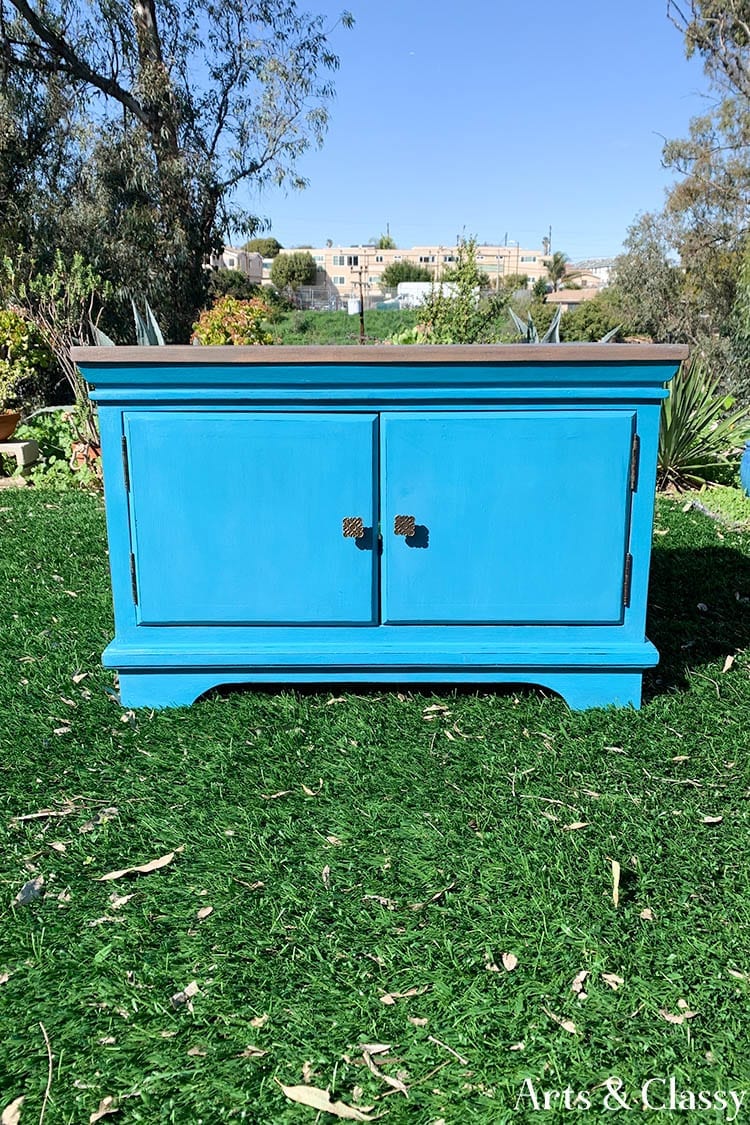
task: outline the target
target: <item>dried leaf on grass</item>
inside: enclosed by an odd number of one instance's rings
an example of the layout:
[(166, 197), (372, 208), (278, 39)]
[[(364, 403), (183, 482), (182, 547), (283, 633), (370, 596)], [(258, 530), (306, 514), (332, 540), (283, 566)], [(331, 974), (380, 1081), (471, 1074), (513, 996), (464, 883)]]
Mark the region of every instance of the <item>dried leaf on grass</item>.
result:
[(197, 919), (201, 920), (209, 916), (213, 912), (214, 908), (208, 905), (198, 910), (196, 915)]
[(716, 816), (704, 816), (702, 819), (702, 823), (706, 825), (714, 825), (722, 823), (723, 819), (723, 815), (718, 815)]
[(321, 777), (318, 782), (318, 789), (313, 789), (304, 784), (301, 786), (304, 793), (308, 796), (313, 797), (321, 794), (323, 786), (323, 782)]
[(171, 1003), (174, 1008), (178, 1008), (182, 1005), (186, 1005), (191, 1012), (192, 1010), (192, 998), (200, 992), (199, 988), (196, 981), (191, 981), (184, 989), (174, 994), (171, 998)]
[(127, 904), (135, 896), (134, 893), (122, 896), (118, 895), (115, 891), (109, 897), (110, 909), (116, 910)]
[(331, 1102), (329, 1092), (313, 1086), (286, 1086), (279, 1082), (279, 1086), (286, 1097), (290, 1100), (333, 1115), (341, 1119), (357, 1121), (371, 1121), (376, 1119), (370, 1115), (362, 1112), (340, 1101)]
[(190, 1057), (205, 1057), (207, 1053), (202, 1047), (195, 1046), (188, 1049), (187, 1054)]
[(43, 896), (44, 878), (42, 874), (33, 879), (26, 882), (14, 898), (14, 904), (24, 906), (38, 900)]
[(96, 813), (94, 817), (79, 827), (79, 833), (87, 833), (92, 831), (97, 827), (106, 823), (113, 819), (119, 815), (119, 810), (115, 807), (108, 807)]
[(105, 1116), (119, 1112), (119, 1108), (114, 1103), (114, 1099), (111, 1095), (101, 1099), (98, 1109), (89, 1116), (89, 1125), (101, 1120)]
[(396, 909), (396, 903), (392, 900), (380, 895), (374, 894), (367, 894), (362, 897), (362, 901), (375, 901), (386, 909), (391, 911)]
[(724, 664), (722, 668), (722, 673), (728, 672), (734, 664), (735, 658), (733, 655), (728, 655), (725, 659)]
[[(734, 978), (740, 980), (750, 980), (750, 974), (746, 973), (733, 969), (728, 969), (728, 974)], [(1, 977), (0, 979), (0, 983), (4, 983)], [(4, 978), (7, 979), (7, 973)]]
[(363, 1049), (363, 1055), (365, 1063), (368, 1069), (373, 1075), (381, 1080), (394, 1090), (408, 1096), (408, 1090), (404, 1083), (399, 1079), (385, 1074), (377, 1065), (373, 1059), (371, 1053), (367, 1049)]
[(659, 1015), (667, 1022), (671, 1024), (680, 1025), (686, 1021), (695, 1018), (699, 1013), (691, 1011), (683, 1011), (679, 1014), (674, 1014), (669, 1012), (665, 1009), (659, 1009)]
[(584, 828), (589, 826), (590, 822), (577, 821), (566, 825), (565, 824), (562, 828), (563, 831), (576, 831)]
[(429, 905), (437, 903), (447, 894), (456, 888), (457, 884), (455, 881), (449, 885), (433, 894), (429, 899), (424, 902), (410, 904), (409, 909), (413, 911), (420, 911)]
[(67, 816), (77, 811), (76, 806), (71, 802), (66, 802), (61, 809), (43, 809), (33, 813), (21, 815), (11, 818), (10, 823), (13, 827), (25, 821), (36, 819), (42, 819)]
[(572, 1020), (558, 1016), (544, 1006), (541, 1008), (550, 1018), (565, 1030), (571, 1034), (577, 1034), (577, 1029), (575, 1024)]
[(511, 972), (515, 970), (518, 964), (518, 958), (513, 953), (507, 952), (503, 952), (501, 959), (504, 967), (507, 972)]
[(571, 991), (578, 996), (582, 1000), (586, 998), (586, 994), (583, 988), (585, 982), (589, 974), (587, 970), (581, 970), (574, 978), (571, 984)]
[(6, 972), (0, 974), (0, 985), (7, 983), (10, 978), (10, 974)]
[(56, 842), (51, 842), (48, 846), (57, 853), (61, 854), (65, 853), (67, 849), (65, 844), (61, 842), (55, 841)]
[(280, 798), (287, 795), (289, 795), (293, 792), (290, 790), (283, 791), (279, 791), (272, 794), (261, 794), (262, 799), (267, 800), (272, 800)]
[(602, 980), (614, 991), (617, 991), (621, 985), (625, 983), (624, 979), (616, 974), (612, 973), (601, 973)]
[(240, 1055), (241, 1058), (259, 1058), (264, 1056), (267, 1054), (267, 1050), (258, 1047), (253, 1045), (247, 1045)]
[(655, 921), (654, 914), (650, 908), (645, 908), (640, 912), (639, 917), (643, 920)]
[(429, 988), (429, 984), (421, 987), (414, 987), (403, 992), (388, 992), (380, 996), (380, 1001), (386, 1005), (390, 1006), (396, 1003), (397, 1000), (407, 998), (425, 993)]
[(268, 1013), (266, 1013), (261, 1016), (255, 1017), (250, 1020), (250, 1025), (254, 1028), (261, 1028), (265, 1026), (269, 1019)]
[(144, 864), (126, 868), (108, 873), (100, 877), (97, 881), (109, 881), (136, 874), (147, 874), (161, 869), (169, 865), (174, 859), (176, 855), (184, 850), (184, 846), (181, 846), (173, 851), (157, 859), (148, 862)]
[(418, 1027), (424, 1027), (429, 1023), (428, 1019), (423, 1017), (419, 1017), (409, 1016), (408, 1020), (413, 1026)]
[(617, 860), (611, 859), (611, 868), (613, 884), (612, 897), (615, 908), (618, 908), (619, 904), (619, 893), (621, 870), (620, 864)]
[(21, 1096), (17, 1098), (4, 1109), (0, 1118), (0, 1125), (19, 1125), (20, 1119), (20, 1113), (22, 1105), (26, 1096)]
[(331, 870), (329, 865), (325, 865), (321, 873), (322, 881), (326, 889), (330, 889), (330, 872)]

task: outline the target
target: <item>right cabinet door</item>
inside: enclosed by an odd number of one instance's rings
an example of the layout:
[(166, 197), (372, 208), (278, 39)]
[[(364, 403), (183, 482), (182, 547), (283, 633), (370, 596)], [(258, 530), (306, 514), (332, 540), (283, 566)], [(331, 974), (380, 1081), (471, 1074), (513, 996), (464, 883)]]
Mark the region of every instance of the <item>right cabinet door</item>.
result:
[[(629, 533), (631, 455), (636, 418), (632, 410), (538, 410), (382, 415), (381, 424), (382, 622), (397, 624), (617, 624), (623, 620), (625, 566)], [(414, 532), (409, 535), (410, 521), (396, 517), (414, 517)]]

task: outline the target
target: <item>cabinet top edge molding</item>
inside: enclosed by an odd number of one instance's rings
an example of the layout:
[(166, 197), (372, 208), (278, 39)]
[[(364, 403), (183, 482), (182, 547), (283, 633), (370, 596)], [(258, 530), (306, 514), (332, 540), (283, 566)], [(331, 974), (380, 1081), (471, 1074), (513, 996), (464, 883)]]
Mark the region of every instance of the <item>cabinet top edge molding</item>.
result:
[(689, 356), (688, 346), (679, 344), (560, 343), (551, 345), (518, 343), (497, 345), (381, 345), (295, 346), (285, 345), (263, 346), (198, 346), (192, 345), (89, 347), (75, 347), (70, 350), (72, 359), (83, 366), (164, 365), (219, 365), (237, 364), (270, 366), (309, 365), (406, 365), (411, 366), (469, 364), (500, 365), (536, 364), (595, 364), (677, 363)]

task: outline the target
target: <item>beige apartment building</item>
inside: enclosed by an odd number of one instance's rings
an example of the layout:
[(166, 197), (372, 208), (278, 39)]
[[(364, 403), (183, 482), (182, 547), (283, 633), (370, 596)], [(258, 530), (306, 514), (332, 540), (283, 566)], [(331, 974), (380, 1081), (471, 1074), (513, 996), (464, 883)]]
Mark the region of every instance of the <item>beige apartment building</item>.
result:
[[(454, 246), (431, 245), (407, 248), (379, 249), (373, 245), (348, 246), (305, 247), (316, 263), (317, 273), (314, 289), (317, 303), (332, 305), (360, 295), (360, 280), (369, 305), (389, 294), (382, 284), (382, 273), (393, 262), (408, 261), (425, 268), (439, 281), (445, 272), (456, 265), (458, 249)], [(530, 284), (547, 274), (546, 265), (550, 258), (540, 249), (526, 249), (514, 243), (510, 245), (477, 245), (477, 261), (480, 269), (488, 275), (492, 289), (502, 284), (503, 278), (516, 274), (528, 275)], [(263, 259), (263, 281), (269, 284), (272, 259)], [(290, 248), (283, 253), (303, 248)]]

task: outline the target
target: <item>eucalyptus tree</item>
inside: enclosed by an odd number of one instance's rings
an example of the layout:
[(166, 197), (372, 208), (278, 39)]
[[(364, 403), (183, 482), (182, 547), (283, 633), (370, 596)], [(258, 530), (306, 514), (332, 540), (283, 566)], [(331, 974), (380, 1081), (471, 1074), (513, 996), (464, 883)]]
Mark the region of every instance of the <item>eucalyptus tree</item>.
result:
[[(331, 76), (340, 63), (329, 42), (333, 30), (322, 16), (299, 11), (295, 0), (0, 0), (0, 89), (24, 82), (39, 91), (62, 90), (75, 107), (73, 173), (59, 198), (60, 242), (85, 246), (88, 258), (117, 285), (139, 289), (150, 297), (173, 339), (186, 338), (194, 312), (206, 291), (205, 256), (220, 245), (229, 228), (252, 236), (260, 224), (238, 197), (269, 183), (305, 186), (296, 164), (309, 145), (322, 143), (333, 89)], [(350, 27), (353, 18), (345, 11), (337, 23)]]

